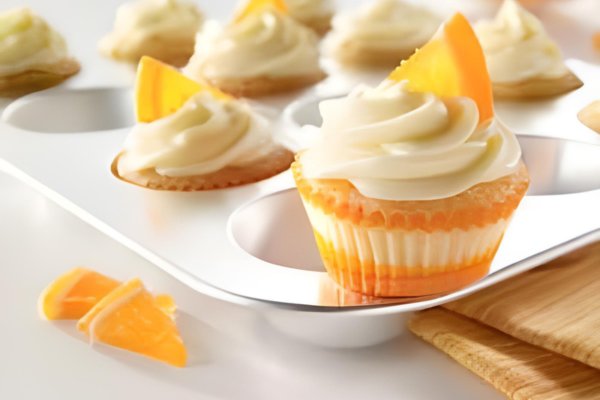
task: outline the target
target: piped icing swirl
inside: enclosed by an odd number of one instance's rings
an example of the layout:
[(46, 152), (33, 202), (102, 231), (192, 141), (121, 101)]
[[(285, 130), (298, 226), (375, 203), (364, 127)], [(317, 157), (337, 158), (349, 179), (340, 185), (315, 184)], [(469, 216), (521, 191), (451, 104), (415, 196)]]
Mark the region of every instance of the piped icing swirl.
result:
[(332, 0), (286, 0), (286, 5), (287, 5), (291, 16), (297, 20), (305, 22), (305, 21), (309, 21), (314, 18), (322, 18), (330, 16), (334, 13), (334, 4)]
[(215, 23), (208, 24), (197, 37), (195, 54), (184, 71), (186, 75), (196, 80), (226, 78), (271, 77), (270, 78), (307, 75), (320, 71), (318, 45), (318, 37), (312, 30), (278, 11), (270, 9), (263, 12), (254, 13), (237, 22), (233, 23), (221, 30)]
[(113, 31), (99, 42), (100, 52), (105, 55), (120, 58), (137, 55), (147, 42), (159, 40), (165, 41), (188, 40), (193, 39), (204, 21), (204, 17), (198, 10), (195, 4), (173, 0), (139, 0), (132, 3), (125, 4), (118, 8)]
[(375, 89), (364, 86), (357, 87), (348, 97), (321, 102), (320, 107), (324, 122), (319, 131), (319, 140), (301, 155), (304, 177), (310, 179), (347, 179), (365, 196), (376, 199), (400, 201), (441, 199), (456, 195), (480, 183), (495, 180), (518, 171), (521, 151), (516, 137), (494, 118), (478, 125), (479, 113), (475, 101), (465, 97), (439, 98), (430, 93), (416, 93), (408, 91), (406, 80), (399, 83), (387, 80)]
[(66, 43), (60, 34), (55, 31), (41, 18), (32, 13), (29, 8), (18, 8), (0, 13), (0, 76), (14, 75), (32, 69), (44, 70), (45, 66), (53, 65), (65, 59), (68, 55)]
[(249, 106), (236, 100), (216, 100), (209, 91), (202, 91), (192, 97), (175, 113), (150, 123), (138, 123), (126, 140), (123, 154), (120, 158), (117, 166), (119, 175), (124, 176), (131, 172), (154, 169), (161, 175), (175, 177), (202, 175), (218, 171), (228, 166), (245, 166), (269, 154), (275, 145), (273, 141), (268, 122), (263, 118), (253, 113)]
[(380, 0), (368, 4), (352, 12), (335, 17), (333, 21), (334, 34), (330, 40), (330, 46), (334, 47), (339, 46), (346, 42), (350, 42), (355, 46), (373, 49), (392, 51), (412, 51), (426, 43), (436, 32), (440, 24), (440, 19), (427, 9), (409, 4), (398, 0)]
[(564, 76), (570, 72), (564, 64), (560, 48), (547, 34), (541, 22), (532, 14), (527, 11), (514, 0), (505, 0), (495, 19), (481, 21), (474, 25), (474, 29), (483, 49), (491, 79), (495, 82), (502, 83), (517, 82), (535, 78), (548, 79), (559, 78)]

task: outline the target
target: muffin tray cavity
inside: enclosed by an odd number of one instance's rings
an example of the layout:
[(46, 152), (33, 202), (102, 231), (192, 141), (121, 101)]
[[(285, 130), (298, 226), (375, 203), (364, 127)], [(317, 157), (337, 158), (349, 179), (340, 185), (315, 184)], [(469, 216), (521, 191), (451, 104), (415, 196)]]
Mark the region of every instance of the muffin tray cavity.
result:
[[(598, 68), (572, 59), (568, 64), (587, 85), (573, 93), (546, 101), (498, 103), (497, 109), (499, 116), (519, 137), (532, 178), (531, 190), (518, 210), (495, 260), (490, 275), (472, 286), (448, 295), (405, 299), (376, 299), (343, 292), (331, 282), (324, 271), (308, 220), (289, 171), (263, 182), (226, 190), (192, 193), (161, 192), (144, 189), (118, 180), (111, 174), (110, 166), (134, 122), (131, 91), (126, 89), (52, 90), (28, 96), (16, 101), (5, 109), (0, 124), (0, 165), (50, 198), (199, 291), (245, 304), (266, 305), (312, 311), (341, 310), (346, 307), (388, 305), (361, 311), (382, 314), (392, 314), (431, 307), (472, 293), (600, 238), (600, 212), (600, 145), (600, 137), (578, 122), (576, 112), (593, 100), (600, 87)], [(319, 124), (318, 100), (340, 95), (346, 89), (334, 84), (329, 91), (326, 85), (306, 92), (292, 104), (290, 98), (274, 98), (261, 102), (262, 112), (272, 118), (276, 128), (287, 133), (281, 139), (295, 150), (302, 149), (310, 139), (310, 133), (302, 131), (301, 124)]]

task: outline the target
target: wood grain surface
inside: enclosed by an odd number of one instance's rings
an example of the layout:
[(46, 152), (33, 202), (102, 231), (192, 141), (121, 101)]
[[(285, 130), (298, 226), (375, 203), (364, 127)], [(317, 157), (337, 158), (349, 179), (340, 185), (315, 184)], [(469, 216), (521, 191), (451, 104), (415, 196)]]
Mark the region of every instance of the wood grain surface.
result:
[(445, 309), (436, 308), (417, 313), (409, 323), (409, 327), (413, 333), (445, 352), (495, 387), (511, 399), (518, 400), (600, 400), (600, 371), (570, 359), (529, 344), (489, 327)]
[(600, 243), (595, 243), (542, 266), (458, 301), (445, 305), (445, 308), (483, 323), (524, 341), (600, 369)]

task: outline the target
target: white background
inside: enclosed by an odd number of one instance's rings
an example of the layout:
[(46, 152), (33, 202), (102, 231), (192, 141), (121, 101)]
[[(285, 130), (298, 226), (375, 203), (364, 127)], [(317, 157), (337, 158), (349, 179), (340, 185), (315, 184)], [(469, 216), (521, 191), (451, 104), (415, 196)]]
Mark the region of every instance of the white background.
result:
[[(123, 399), (132, 397), (154, 399), (393, 399), (500, 399), (505, 398), (448, 357), (408, 334), (383, 345), (359, 350), (328, 350), (300, 343), (277, 332), (252, 311), (205, 297), (193, 291), (11, 177), (0, 173), (0, 399)], [(70, 321), (55, 323), (40, 321), (36, 311), (37, 296), (49, 282), (65, 271), (81, 264), (119, 279), (138, 276), (155, 291), (171, 293), (180, 307), (179, 326), (190, 353), (189, 366), (181, 371), (133, 354), (110, 348), (91, 348)], [(83, 64), (82, 72), (67, 84), (74, 87), (119, 85), (131, 85), (134, 74), (133, 68), (100, 58), (96, 51), (97, 40), (110, 30), (118, 0), (30, 0), (28, 4), (17, 0), (1, 0), (0, 11), (15, 6), (28, 5), (51, 22), (67, 39), (72, 52)], [(563, 45), (568, 42), (567, 55), (597, 61), (587, 42), (571, 39), (588, 26), (567, 16), (549, 13), (550, 26)], [(210, 17), (225, 19), (230, 12), (234, 1), (203, 0), (197, 2)], [(497, 1), (459, 1), (467, 15), (491, 12)], [(575, 12), (582, 1), (571, 1), (568, 12)], [(360, 1), (339, 0), (344, 9)], [(444, 2), (441, 12), (451, 9), (454, 2)], [(589, 15), (600, 15), (598, 9), (586, 8)]]

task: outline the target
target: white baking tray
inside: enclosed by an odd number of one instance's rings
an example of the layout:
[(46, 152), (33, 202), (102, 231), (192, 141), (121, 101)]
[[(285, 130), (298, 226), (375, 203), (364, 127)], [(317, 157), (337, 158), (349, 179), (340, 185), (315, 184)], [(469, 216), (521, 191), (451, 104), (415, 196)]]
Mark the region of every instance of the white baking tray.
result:
[[(599, 238), (600, 214), (597, 210), (599, 190), (568, 194), (597, 188), (593, 170), (598, 168), (595, 148), (572, 143), (538, 142), (535, 138), (521, 137), (524, 146), (547, 148), (547, 159), (528, 160), (539, 192), (556, 194), (524, 198), (495, 261), (489, 278), (464, 290), (439, 298), (410, 300), (398, 305), (358, 309), (353, 306), (378, 304), (378, 300), (328, 296), (328, 291), (336, 290), (324, 273), (308, 223), (302, 209), (289, 172), (260, 183), (239, 188), (207, 193), (171, 193), (150, 191), (119, 181), (111, 175), (109, 167), (134, 121), (131, 95), (129, 87), (113, 88), (114, 83), (131, 84), (134, 71), (128, 67), (99, 58), (89, 42), (92, 35), (88, 35), (85, 42), (74, 38), (75, 46), (90, 63), (84, 65), (82, 75), (69, 82), (66, 89), (55, 89), (22, 98), (8, 107), (0, 124), (0, 165), (77, 215), (140, 254), (198, 291), (244, 305), (271, 310), (268, 314), (273, 323), (292, 334), (314, 338), (327, 345), (362, 345), (375, 343), (401, 332), (399, 321), (408, 318), (408, 312), (441, 304), (495, 283)], [(521, 134), (566, 138), (589, 143), (600, 143), (599, 136), (579, 124), (573, 114), (599, 94), (597, 66), (572, 59), (568, 64), (587, 84), (572, 94), (541, 102), (497, 103), (497, 113), (510, 127)], [(298, 96), (282, 96), (261, 101), (256, 108), (271, 117), (290, 147), (301, 148), (304, 142), (296, 124), (318, 119), (313, 106), (318, 99), (346, 93), (358, 82), (377, 84), (386, 74), (345, 72), (326, 62), (327, 69), (335, 74), (321, 85)], [(496, 3), (473, 1), (460, 3), (467, 16), (489, 15)], [(567, 54), (593, 62), (595, 56), (580, 46), (563, 44)], [(548, 15), (548, 29), (556, 31), (565, 24), (566, 13), (557, 17), (556, 6)], [(572, 31), (582, 38), (584, 27), (572, 22)], [(358, 335), (346, 334), (342, 341), (337, 333), (341, 328)], [(99, 15), (109, 25), (113, 12)], [(553, 160), (562, 160), (560, 170), (555, 170)], [(322, 329), (305, 329), (316, 322)]]
[[(289, 306), (334, 307), (380, 304), (380, 299), (344, 301), (326, 292), (336, 289), (327, 278), (320, 260), (309, 224), (289, 171), (266, 181), (233, 189), (195, 193), (160, 192), (141, 188), (116, 179), (110, 171), (110, 164), (119, 151), (132, 123), (133, 110), (130, 89), (101, 89), (71, 90), (58, 89), (31, 95), (16, 101), (4, 111), (0, 139), (0, 158), (5, 162), (5, 168), (110, 235), (167, 269), (185, 271), (181, 279), (193, 286), (207, 285), (237, 296)], [(520, 137), (532, 177), (532, 194), (552, 194), (526, 197), (517, 212), (491, 268), (493, 277), (459, 292), (465, 295), (536, 264), (522, 262), (567, 242), (600, 228), (600, 191), (585, 191), (599, 188), (600, 153), (597, 146), (577, 143), (558, 143), (533, 137)], [(511, 126), (542, 125), (532, 133), (543, 134), (547, 118), (555, 121), (560, 130), (546, 133), (557, 136), (599, 136), (568, 117), (571, 108), (560, 108), (564, 115), (549, 110), (571, 97), (571, 103), (582, 102), (600, 87), (590, 78), (600, 74), (599, 69), (580, 62), (569, 63), (587, 84), (582, 89), (539, 107), (548, 109), (542, 123), (529, 121), (531, 113), (508, 112), (505, 121)], [(274, 127), (295, 151), (303, 147), (302, 131), (293, 126), (319, 119), (316, 104), (328, 87), (326, 83), (315, 90), (307, 90), (291, 107), (292, 112), (283, 110), (292, 97), (276, 97), (260, 103), (260, 111), (272, 117)], [(392, 308), (394, 312), (411, 311), (430, 306), (426, 299), (404, 299)], [(498, 271), (515, 265), (511, 274), (493, 275)], [(447, 301), (456, 295), (434, 299), (435, 305)], [(538, 159), (527, 159), (529, 153)]]

